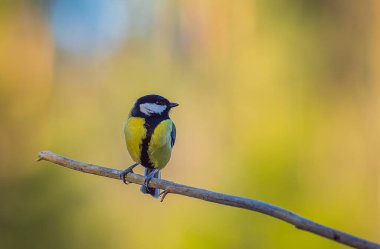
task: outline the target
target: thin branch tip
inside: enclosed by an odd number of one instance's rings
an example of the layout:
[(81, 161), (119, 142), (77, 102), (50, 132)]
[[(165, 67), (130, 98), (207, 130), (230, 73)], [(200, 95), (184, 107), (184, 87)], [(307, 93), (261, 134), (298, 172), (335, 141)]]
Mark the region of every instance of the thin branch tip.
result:
[(52, 152), (49, 151), (40, 151), (38, 154), (38, 158), (37, 159), (38, 161), (43, 160), (45, 159), (46, 155), (47, 154)]
[(45, 160), (44, 156), (46, 152), (47, 151), (42, 151), (38, 153), (37, 159), (35, 159), (35, 162), (39, 162), (40, 161)]

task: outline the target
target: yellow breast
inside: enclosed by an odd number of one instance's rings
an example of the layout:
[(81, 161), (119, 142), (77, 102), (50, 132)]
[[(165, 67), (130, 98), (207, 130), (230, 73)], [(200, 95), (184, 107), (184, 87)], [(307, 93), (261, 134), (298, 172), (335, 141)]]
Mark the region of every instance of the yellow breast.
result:
[(170, 159), (171, 155), (171, 140), (172, 122), (169, 118), (159, 123), (155, 129), (153, 133), (149, 144), (148, 151), (149, 158), (155, 168), (161, 169), (166, 166)]
[(136, 117), (129, 117), (124, 126), (124, 132), (128, 151), (132, 158), (136, 163), (140, 163), (141, 149), (143, 139), (146, 137), (146, 130), (144, 126), (145, 122), (146, 121), (142, 118)]

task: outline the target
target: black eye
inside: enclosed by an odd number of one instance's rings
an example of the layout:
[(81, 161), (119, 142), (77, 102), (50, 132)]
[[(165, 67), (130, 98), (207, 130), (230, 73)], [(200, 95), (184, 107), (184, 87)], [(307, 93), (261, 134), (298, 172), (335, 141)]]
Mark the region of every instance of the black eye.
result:
[(161, 101), (156, 101), (155, 104), (159, 105), (163, 105), (165, 104)]

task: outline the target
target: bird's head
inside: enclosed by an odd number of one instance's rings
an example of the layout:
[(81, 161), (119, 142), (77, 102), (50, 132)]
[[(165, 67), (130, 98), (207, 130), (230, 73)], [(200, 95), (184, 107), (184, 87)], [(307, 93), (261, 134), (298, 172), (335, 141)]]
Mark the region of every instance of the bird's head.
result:
[(130, 115), (134, 116), (143, 117), (168, 116), (170, 109), (179, 105), (177, 103), (173, 103), (161, 96), (152, 94), (153, 95), (147, 95), (139, 98), (135, 103)]

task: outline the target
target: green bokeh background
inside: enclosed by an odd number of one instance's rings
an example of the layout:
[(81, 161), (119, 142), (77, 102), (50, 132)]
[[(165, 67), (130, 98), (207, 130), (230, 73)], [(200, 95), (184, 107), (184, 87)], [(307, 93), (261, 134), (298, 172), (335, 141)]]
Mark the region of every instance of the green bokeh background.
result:
[(67, 170), (45, 162), (35, 163), (38, 151), (47, 149), (82, 161), (123, 169), (132, 163), (125, 146), (122, 125), (134, 101), (144, 94), (157, 93), (181, 104), (171, 115), (177, 126), (177, 140), (171, 161), (162, 173), (164, 178), (185, 184), (266, 201), (293, 211), (321, 223), (380, 243), (380, 152), (380, 33), (379, 2), (375, 0), (295, 1), (155, 1), (151, 13), (152, 28), (148, 35), (125, 38), (119, 47), (106, 55), (90, 54), (79, 56), (60, 49), (55, 40), (47, 12), (52, 1), (1, 1), (0, 8), (0, 238), (2, 248), (204, 248), (347, 248), (322, 238), (299, 230), (283, 222), (260, 214), (200, 201), (180, 196), (169, 195), (163, 203), (140, 193), (136, 185), (125, 186), (121, 182)]

